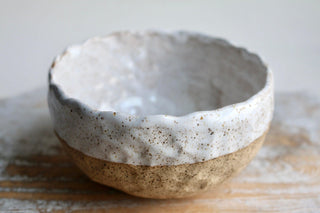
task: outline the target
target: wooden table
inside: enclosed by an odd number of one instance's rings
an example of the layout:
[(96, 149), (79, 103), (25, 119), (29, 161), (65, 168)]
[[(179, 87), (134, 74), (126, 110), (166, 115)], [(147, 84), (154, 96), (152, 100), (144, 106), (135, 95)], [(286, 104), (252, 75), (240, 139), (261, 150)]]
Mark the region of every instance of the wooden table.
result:
[(63, 151), (53, 133), (46, 102), (46, 89), (41, 89), (13, 98), (0, 101), (0, 212), (145, 212), (213, 212), (217, 211), (236, 212), (248, 211), (255, 212), (269, 211), (274, 212), (280, 211), (291, 212), (320, 212), (320, 100), (302, 94), (276, 94), (276, 110), (270, 132), (262, 149), (248, 167), (238, 176), (215, 191), (205, 193), (200, 196), (193, 198), (174, 200), (156, 200), (136, 198), (110, 188), (94, 183), (84, 176), (73, 164)]

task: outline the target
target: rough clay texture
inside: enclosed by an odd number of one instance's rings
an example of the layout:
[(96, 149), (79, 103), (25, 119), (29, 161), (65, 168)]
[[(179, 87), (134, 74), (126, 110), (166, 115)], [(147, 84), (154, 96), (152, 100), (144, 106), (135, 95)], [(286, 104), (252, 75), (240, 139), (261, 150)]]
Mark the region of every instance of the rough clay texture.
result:
[[(149, 166), (189, 164), (206, 161), (234, 152), (245, 147), (258, 138), (268, 129), (273, 113), (273, 82), (272, 73), (257, 56), (241, 48), (235, 47), (223, 40), (197, 34), (185, 32), (168, 33), (156, 32), (133, 33), (123, 32), (103, 37), (97, 37), (89, 40), (82, 45), (70, 47), (67, 51), (56, 59), (50, 71), (48, 103), (55, 130), (62, 139), (71, 147), (89, 156), (110, 162)], [(119, 105), (112, 105), (118, 101)], [(172, 106), (169, 110), (166, 106)]]
[(249, 163), (259, 150), (265, 138), (265, 133), (248, 146), (233, 153), (222, 156), (208, 161), (191, 164), (187, 164), (166, 166), (149, 166), (133, 165), (110, 162), (88, 156), (71, 147), (58, 136), (65, 149), (71, 156), (78, 167), (88, 176), (94, 181), (123, 191), (132, 195), (147, 198), (163, 199), (188, 197), (196, 195), (205, 191), (212, 190), (220, 184), (232, 177), (242, 170)]

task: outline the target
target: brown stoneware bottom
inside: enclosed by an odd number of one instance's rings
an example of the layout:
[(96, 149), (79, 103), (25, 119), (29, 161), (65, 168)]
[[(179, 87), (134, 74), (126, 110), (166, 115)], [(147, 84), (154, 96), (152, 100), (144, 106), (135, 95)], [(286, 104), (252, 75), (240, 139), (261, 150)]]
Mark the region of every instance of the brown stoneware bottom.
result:
[(132, 195), (147, 198), (163, 199), (188, 197), (196, 195), (204, 191), (212, 190), (213, 189), (239, 172), (246, 167), (256, 154), (262, 145), (267, 131), (263, 135), (254, 141), (248, 146), (235, 152), (212, 159), (207, 161), (191, 164), (156, 166), (151, 166), (135, 165), (111, 162), (91, 157), (71, 147), (62, 139), (57, 135), (67, 152), (72, 158), (75, 163), (88, 177), (94, 181), (120, 190)]

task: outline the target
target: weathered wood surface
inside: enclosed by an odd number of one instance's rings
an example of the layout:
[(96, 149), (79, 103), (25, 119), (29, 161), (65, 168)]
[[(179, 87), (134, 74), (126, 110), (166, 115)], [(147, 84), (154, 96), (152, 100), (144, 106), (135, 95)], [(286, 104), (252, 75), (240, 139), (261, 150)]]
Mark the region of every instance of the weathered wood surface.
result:
[(205, 193), (200, 196), (193, 198), (174, 200), (160, 200), (140, 199), (92, 182), (77, 169), (63, 151), (53, 132), (47, 108), (45, 96), (46, 90), (42, 89), (18, 97), (0, 101), (0, 212), (155, 212), (213, 212), (217, 211), (236, 212), (265, 212), (320, 212), (320, 100), (300, 94), (278, 94), (276, 100), (276, 111), (270, 132), (262, 149), (248, 167), (238, 176), (215, 191)]

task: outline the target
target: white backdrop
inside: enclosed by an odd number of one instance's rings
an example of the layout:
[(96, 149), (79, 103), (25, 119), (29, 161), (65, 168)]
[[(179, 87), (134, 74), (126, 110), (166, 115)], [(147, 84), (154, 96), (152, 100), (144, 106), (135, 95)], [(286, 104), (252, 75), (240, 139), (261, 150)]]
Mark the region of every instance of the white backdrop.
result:
[(234, 44), (246, 47), (250, 50), (259, 53), (275, 72), (276, 91), (292, 91), (303, 90), (320, 95), (320, 1), (303, 0), (297, 1), (290, 0), (244, 1), (231, 0), (227, 1), (183, 0), (110, 0), (106, 1), (90, 0), (58, 0), (52, 1), (38, 0), (0, 0), (0, 98), (16, 95), (46, 84), (47, 78), (47, 71), (55, 55), (59, 54), (68, 45), (80, 42), (92, 36), (106, 34), (112, 31), (124, 29), (163, 29), (176, 30), (180, 29), (197, 31), (228, 39)]

